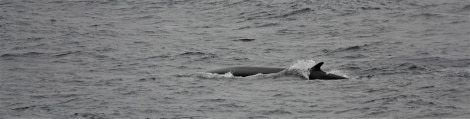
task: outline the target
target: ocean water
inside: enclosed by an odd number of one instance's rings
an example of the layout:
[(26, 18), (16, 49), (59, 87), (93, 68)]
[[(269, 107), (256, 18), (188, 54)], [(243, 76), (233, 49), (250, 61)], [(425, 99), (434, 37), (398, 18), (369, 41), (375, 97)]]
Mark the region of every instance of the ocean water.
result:
[[(470, 0), (357, 0), (353, 1), (337, 0), (0, 0), (0, 118), (77, 118), (82, 119), (151, 118), (326, 118), (470, 118)], [(239, 77), (203, 73), (207, 70), (232, 66), (254, 66), (283, 67), (301, 72), (295, 75), (273, 74)], [(305, 68), (313, 66), (317, 62), (325, 62), (322, 68), (328, 72), (350, 77), (344, 80), (305, 80)]]

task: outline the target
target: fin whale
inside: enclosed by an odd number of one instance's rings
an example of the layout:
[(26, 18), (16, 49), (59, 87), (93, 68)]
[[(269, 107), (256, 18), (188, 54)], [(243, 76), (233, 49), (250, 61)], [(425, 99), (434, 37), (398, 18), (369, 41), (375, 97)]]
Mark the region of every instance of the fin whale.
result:
[[(277, 73), (282, 71), (286, 69), (285, 68), (281, 68), (263, 67), (227, 67), (229, 68), (224, 68), (207, 71), (208, 72), (210, 73), (223, 74), (230, 72), (235, 76), (242, 76), (242, 77), (254, 75), (259, 74), (264, 74)], [(335, 79), (347, 79), (347, 78), (337, 75), (333, 74), (329, 74), (321, 70), (321, 67), (324, 63), (325, 62), (321, 62), (309, 69), (310, 74), (309, 76), (309, 80), (316, 79), (334, 80)]]

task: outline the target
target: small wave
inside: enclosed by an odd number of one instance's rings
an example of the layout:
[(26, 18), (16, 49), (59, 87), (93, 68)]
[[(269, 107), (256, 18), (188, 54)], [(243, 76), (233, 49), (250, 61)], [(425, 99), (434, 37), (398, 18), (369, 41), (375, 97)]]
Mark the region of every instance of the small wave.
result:
[(291, 112), (284, 109), (278, 109), (274, 110), (270, 110), (262, 111), (260, 113), (264, 114), (265, 115), (292, 115), (292, 113)]
[(63, 57), (68, 56), (72, 54), (79, 54), (82, 52), (80, 51), (65, 51), (67, 52), (59, 53), (53, 56), (59, 57)]
[(197, 52), (183, 52), (185, 53), (181, 53), (180, 56), (195, 56), (210, 55), (216, 55), (211, 53)]
[(429, 20), (434, 19), (438, 19), (447, 17), (446, 15), (438, 13), (417, 13), (419, 14), (412, 15), (411, 18), (424, 19)]
[(427, 68), (418, 64), (414, 63), (407, 62), (399, 64), (397, 64), (399, 65), (395, 67), (399, 70), (412, 70), (419, 71), (423, 71), (427, 70)]
[(9, 53), (1, 55), (0, 57), (10, 58), (13, 57), (34, 57), (39, 56), (44, 54), (45, 53), (35, 52), (28, 52), (26, 53)]
[(359, 46), (355, 45), (357, 46), (352, 46), (345, 48), (339, 48), (333, 51), (332, 52), (332, 53), (339, 52), (345, 52), (349, 51), (352, 52), (360, 50), (362, 46)]
[(300, 14), (307, 13), (313, 10), (310, 8), (303, 8), (303, 9), (291, 11), (291, 12), (284, 14), (280, 16), (275, 17), (278, 18), (284, 18), (295, 15)]
[(470, 77), (470, 68), (448, 68), (440, 70), (440, 73), (439, 74), (450, 77)]
[(325, 72), (328, 74), (333, 74), (341, 76), (346, 78), (350, 78), (346, 73), (340, 70), (334, 69), (333, 70), (327, 71)]

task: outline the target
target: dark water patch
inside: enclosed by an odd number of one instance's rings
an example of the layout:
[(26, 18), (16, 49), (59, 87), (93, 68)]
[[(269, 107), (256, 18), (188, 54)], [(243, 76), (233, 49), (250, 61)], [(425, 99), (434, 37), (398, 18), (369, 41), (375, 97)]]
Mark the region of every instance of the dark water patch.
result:
[(285, 50), (274, 48), (268, 48), (263, 50), (265, 54), (266, 53), (278, 52), (282, 52)]
[(47, 97), (54, 98), (69, 98), (82, 97), (87, 95), (91, 95), (89, 94), (75, 93), (71, 93), (69, 94), (55, 94), (47, 96)]
[(4, 6), (5, 5), (13, 4), (13, 2), (7, 1), (2, 1), (1, 0), (0, 5)]
[(440, 71), (445, 75), (443, 76), (454, 77), (461, 77), (466, 78), (470, 77), (470, 69), (444, 69)]
[(229, 103), (225, 104), (219, 104), (219, 106), (231, 108), (241, 108), (246, 107), (246, 106), (236, 103)]
[(67, 52), (58, 53), (55, 55), (53, 56), (58, 57), (64, 57), (74, 54), (79, 54), (82, 52), (80, 51), (65, 51)]
[(37, 106), (26, 106), (24, 107), (20, 107), (12, 108), (12, 110), (17, 111), (24, 111), (28, 109), (36, 107)]
[(321, 110), (301, 110), (296, 112), (301, 113), (306, 113), (310, 114), (315, 113), (329, 113), (334, 111), (332, 110), (323, 110), (319, 109)]
[(107, 119), (110, 117), (106, 116), (109, 114), (101, 113), (91, 113), (85, 112), (82, 112), (78, 113), (72, 113), (74, 114), (70, 116), (72, 117), (79, 118), (96, 119)]
[(107, 46), (103, 47), (101, 47), (93, 48), (93, 51), (95, 51), (99, 53), (103, 53), (108, 52), (117, 51), (117, 49)]
[(361, 108), (355, 108), (349, 109), (338, 111), (335, 112), (335, 114), (350, 113), (355, 112), (359, 112), (363, 113), (366, 112), (372, 108), (368, 107), (363, 107)]
[(462, 12), (470, 12), (470, 5), (466, 5), (459, 10)]
[(236, 61), (249, 61), (250, 59), (246, 57), (232, 57), (228, 59), (230, 59)]
[(420, 71), (425, 71), (428, 69), (423, 66), (420, 66), (420, 65), (413, 63), (407, 62), (405, 63), (398, 64), (398, 66), (396, 66), (397, 70), (413, 70), (417, 71), (422, 70)]
[(43, 43), (39, 43), (37, 44), (26, 45), (16, 46), (11, 49), (13, 50), (17, 50), (19, 51), (24, 50), (35, 49), (39, 49), (49, 47), (47, 44)]
[(248, 119), (272, 119), (270, 117), (264, 116), (249, 116)]
[(230, 113), (234, 111), (231, 109), (225, 108), (212, 104), (208, 105), (203, 105), (198, 107), (197, 111), (204, 112), (221, 112)]
[(31, 38), (19, 39), (17, 40), (24, 40), (26, 42), (31, 42), (40, 41), (44, 39), (43, 37), (29, 37)]
[(338, 16), (351, 16), (356, 15), (360, 12), (357, 10), (340, 10), (342, 11), (338, 11)]
[[(248, 6), (260, 6), (265, 5), (261, 2), (263, 1), (254, 1), (248, 0), (245, 0), (241, 1), (228, 4), (227, 2), (223, 2), (223, 3), (221, 2), (217, 4), (222, 4), (226, 7), (230, 7), (243, 6), (247, 5)], [(214, 4), (214, 3), (215, 2), (211, 3)]]
[[(175, 75), (171, 75), (171, 76), (179, 78), (184, 78), (191, 77), (195, 76), (195, 75), (195, 74), (173, 74)], [(196, 76), (198, 76), (202, 77), (204, 76), (198, 75), (196, 75)], [(175, 67), (178, 68), (183, 68), (181, 67)], [(186, 68), (188, 67), (183, 67)]]
[(358, 33), (360, 34), (355, 34), (355, 36), (353, 37), (360, 38), (365, 38), (378, 37), (378, 35), (376, 34), (366, 34)]
[(202, 89), (209, 88), (209, 87), (201, 85), (197, 85), (193, 86), (189, 86), (186, 88), (193, 88)]
[(200, 52), (186, 52), (179, 55), (182, 56), (195, 56), (208, 55), (208, 53)]
[(292, 115), (293, 113), (284, 109), (275, 109), (277, 110), (273, 110), (261, 111), (262, 114), (267, 115)]
[(370, 93), (378, 93), (382, 94), (386, 93), (399, 92), (399, 90), (398, 89), (384, 88), (378, 88), (376, 89), (367, 89), (363, 92)]
[[(470, 91), (470, 88), (467, 88), (465, 87), (467, 83), (463, 83), (463, 85), (458, 88), (448, 89), (443, 90), (439, 95), (440, 98), (448, 98), (452, 101), (455, 102), (468, 103), (469, 101), (464, 98), (458, 98), (463, 96), (466, 97), (470, 97), (470, 94), (468, 94), (468, 91)], [(460, 82), (455, 82), (458, 83)], [(467, 81), (466, 79), (465, 81)]]
[(343, 58), (352, 59), (365, 58), (370, 57), (362, 54), (352, 54), (347, 56), (341, 57)]
[(107, 30), (101, 29), (103, 30), (91, 31), (83, 34), (86, 36), (88, 36), (92, 38), (107, 37), (105, 38), (111, 37), (118, 38), (119, 35), (120, 37), (120, 33), (118, 31), (112, 30)]
[(63, 101), (58, 104), (74, 105), (85, 105), (91, 103), (95, 104), (104, 103), (104, 102), (93, 98), (89, 98), (84, 96), (81, 96), (74, 98), (64, 101)]
[[(394, 57), (390, 58), (355, 63), (358, 64), (352, 68), (359, 68), (363, 70), (355, 70), (356, 75), (363, 76), (371, 75), (372, 76), (394, 75), (401, 74), (403, 75), (408, 74), (416, 75), (421, 74), (427, 74), (444, 73), (449, 74), (454, 71), (444, 69), (467, 68), (470, 64), (470, 60), (466, 59), (451, 59), (439, 57), (431, 57), (413, 58)], [(463, 76), (467, 76), (464, 74), (468, 74), (466, 70), (460, 70)]]
[(222, 99), (218, 98), (219, 99), (205, 99), (198, 101), (200, 102), (204, 102), (217, 103), (226, 102), (226, 99)]
[(426, 90), (431, 89), (436, 87), (434, 86), (424, 86), (416, 88), (420, 90), (422, 89)]
[(44, 56), (48, 56), (48, 54), (39, 52), (28, 52), (24, 53), (10, 53), (2, 54), (0, 57), (1, 58), (39, 58)]
[(242, 16), (238, 18), (243, 19), (247, 21), (258, 19), (268, 18), (275, 15), (273, 12), (275, 11), (253, 11), (253, 12), (249, 14), (241, 13), (240, 16)]
[[(113, 57), (110, 57), (110, 55), (103, 53), (107, 51), (67, 51), (63, 52), (55, 53), (51, 55), (52, 57), (50, 58), (59, 58), (59, 59), (52, 62), (57, 63), (62, 63), (73, 62), (77, 63), (78, 62), (86, 64), (95, 61), (108, 61), (106, 62), (112, 61), (116, 61), (117, 59)], [(98, 48), (97, 50), (99, 50)]]
[(175, 58), (181, 57), (182, 58), (186, 58), (191, 59), (187, 62), (203, 61), (209, 60), (215, 58), (219, 57), (218, 56), (218, 55), (212, 53), (198, 52), (184, 52), (186, 53), (182, 53), (174, 57)]
[(30, 96), (31, 99), (41, 99), (48, 98), (48, 95), (33, 95), (35, 96)]
[(380, 46), (378, 45), (384, 45), (380, 42), (375, 42), (377, 43), (371, 43), (360, 45), (355, 45), (351, 46), (343, 47), (332, 49), (326, 49), (322, 50), (322, 53), (328, 56), (332, 56), (340, 58), (353, 59), (361, 59), (368, 58), (376, 55), (372, 53), (374, 53), (378, 51)]
[(390, 116), (390, 115), (400, 111), (401, 110), (391, 110), (386, 107), (378, 107), (380, 108), (375, 108), (371, 110), (364, 116), (367, 117), (375, 117)]
[(375, 99), (367, 100), (361, 103), (361, 104), (374, 103), (378, 103), (382, 105), (393, 104), (397, 103), (401, 100), (410, 99), (418, 98), (420, 96), (414, 95), (395, 95), (397, 96), (386, 97)]
[(161, 54), (163, 55), (152, 56), (140, 59), (138, 60), (151, 61), (156, 61), (171, 60), (176, 60), (171, 58), (173, 56), (166, 54)]
[[(121, 78), (114, 78), (112, 79), (106, 79), (100, 80), (92, 85), (96, 86), (114, 86), (118, 85), (122, 82), (125, 81)], [(148, 81), (146, 77), (145, 81)], [(150, 80), (154, 81), (151, 79), (150, 79)]]
[(466, 67), (470, 66), (470, 59), (452, 59), (440, 57), (423, 57), (421, 58), (408, 58), (404, 60), (407, 60), (412, 61), (416, 64), (423, 64), (427, 66), (431, 66), (436, 67), (434, 66), (441, 67)]
[(352, 64), (347, 64), (340, 66), (344, 68), (341, 69), (350, 70), (361, 70), (362, 68), (356, 64), (350, 63)]
[(257, 39), (244, 38), (242, 39), (237, 39), (232, 41), (236, 41), (247, 42), (250, 42), (255, 40)]
[(430, 101), (426, 101), (422, 99), (412, 99), (414, 100), (407, 101), (405, 105), (414, 107), (417, 106), (434, 106), (438, 104), (435, 103)]
[(31, 105), (33, 106), (28, 106), (20, 107), (12, 108), (10, 109), (18, 112), (39, 112), (37, 111), (42, 112), (49, 112), (53, 111), (52, 107), (51, 107), (48, 105)]
[(159, 78), (155, 77), (151, 77), (147, 78), (141, 78), (137, 80), (140, 82), (153, 81), (157, 80)]
[(141, 86), (136, 87), (122, 86), (124, 87), (120, 87), (112, 90), (114, 92), (119, 94), (123, 96), (138, 96), (144, 93), (146, 93), (150, 91), (150, 89), (144, 88)]
[(361, 46), (349, 46), (351, 47), (341, 48), (337, 49), (331, 52), (352, 52), (357, 51), (361, 49)]
[(278, 35), (287, 35), (298, 34), (302, 34), (306, 33), (302, 30), (298, 30), (286, 29), (280, 29), (282, 30), (277, 30), (276, 33)]
[(411, 18), (418, 19), (427, 19), (425, 20), (438, 19), (445, 18), (446, 16), (442, 14), (434, 13), (421, 13), (414, 15), (410, 16)]
[(447, 105), (449, 106), (439, 106), (436, 108), (440, 108), (451, 109), (462, 109), (459, 107), (453, 106)]
[(250, 26), (242, 26), (244, 27), (240, 27), (234, 30), (243, 30), (253, 28)]
[(272, 96), (275, 97), (290, 97), (294, 96), (294, 94), (290, 92), (285, 92), (281, 93), (278, 93)]
[(140, 20), (151, 19), (162, 19), (157, 16), (151, 15), (143, 15), (145, 16), (141, 16), (136, 19)]
[(281, 24), (277, 23), (265, 23), (263, 24), (256, 24), (256, 26), (254, 27), (258, 28), (271, 27), (278, 26)]
[[(451, 118), (451, 116), (448, 116), (453, 114), (451, 113), (436, 111), (432, 111), (434, 112), (430, 112), (426, 114), (417, 116), (416, 118)], [(431, 111), (433, 110), (428, 110)], [(424, 110), (423, 113), (425, 112)]]
[(365, 10), (379, 10), (382, 8), (378, 7), (373, 7), (367, 6), (369, 7), (360, 7), (360, 9)]
[(307, 13), (313, 11), (311, 8), (302, 8), (304, 9), (295, 10), (285, 14), (278, 16), (273, 17), (275, 18), (285, 18), (290, 16), (302, 14)]
[(176, 91), (170, 94), (176, 95), (189, 96), (196, 96), (206, 94), (213, 94), (213, 91), (202, 89), (193, 89), (189, 90), (184, 90)]

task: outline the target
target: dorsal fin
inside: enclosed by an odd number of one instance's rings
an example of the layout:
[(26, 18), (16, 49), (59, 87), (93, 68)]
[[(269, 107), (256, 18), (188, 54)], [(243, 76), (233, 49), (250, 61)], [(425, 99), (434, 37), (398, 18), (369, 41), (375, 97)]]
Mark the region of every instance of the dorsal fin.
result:
[(321, 71), (323, 71), (319, 68), (325, 63), (323, 62), (321, 62), (317, 64), (310, 69), (310, 70)]

